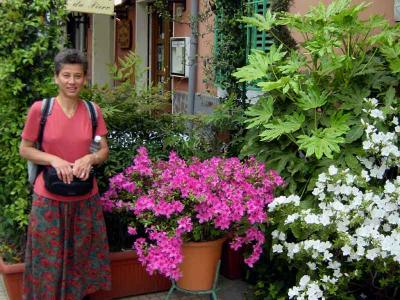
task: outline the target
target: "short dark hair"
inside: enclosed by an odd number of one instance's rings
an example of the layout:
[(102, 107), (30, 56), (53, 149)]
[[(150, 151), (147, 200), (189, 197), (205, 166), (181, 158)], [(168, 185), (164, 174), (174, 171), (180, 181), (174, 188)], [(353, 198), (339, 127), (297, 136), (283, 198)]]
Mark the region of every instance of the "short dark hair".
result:
[(83, 70), (85, 75), (87, 74), (88, 65), (88, 61), (85, 55), (80, 51), (76, 49), (63, 49), (56, 55), (54, 59), (55, 69), (55, 74), (58, 76), (64, 64), (77, 64), (82, 65)]

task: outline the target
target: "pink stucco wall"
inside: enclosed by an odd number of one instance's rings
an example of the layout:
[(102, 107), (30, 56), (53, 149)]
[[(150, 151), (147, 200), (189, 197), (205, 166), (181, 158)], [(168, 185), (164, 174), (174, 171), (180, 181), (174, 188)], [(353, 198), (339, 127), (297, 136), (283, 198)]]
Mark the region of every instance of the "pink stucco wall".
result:
[[(198, 77), (197, 75), (196, 91), (199, 93), (209, 93), (207, 92), (215, 93), (215, 88), (208, 86), (204, 83), (204, 78), (206, 78), (204, 66), (207, 61), (207, 58), (211, 57), (212, 53), (214, 39), (213, 30), (213, 20), (211, 16), (199, 24), (198, 56), (197, 63), (198, 68), (197, 71)], [(186, 0), (186, 9), (182, 17), (181, 23), (174, 23), (174, 29), (173, 36), (178, 37), (190, 37), (191, 33), (191, 30), (188, 24), (190, 19), (191, 0)], [(174, 78), (173, 82), (174, 84), (173, 89), (179, 91), (188, 91), (188, 79)], [(200, 15), (203, 15), (207, 8), (207, 1), (203, 1), (199, 0), (200, 5), (199, 10)]]
[[(204, 83), (204, 79), (206, 78), (204, 65), (207, 61), (207, 57), (211, 57), (214, 39), (212, 30), (212, 18), (208, 18), (205, 22), (200, 22), (199, 30), (198, 63), (198, 74), (196, 92), (199, 93), (208, 93), (215, 94), (215, 88), (211, 88)], [(361, 15), (362, 18), (368, 18), (369, 15), (374, 14), (384, 15), (393, 25), (394, 21), (394, 0), (370, 0), (371, 4)], [(311, 7), (316, 5), (321, 2), (328, 5), (333, 0), (294, 0), (293, 6), (291, 7), (290, 12), (294, 13), (305, 14)], [(190, 14), (191, 0), (187, 0), (187, 8), (182, 18), (183, 24), (175, 23), (174, 26), (174, 36), (190, 36), (191, 31), (188, 25), (184, 24), (188, 22)], [(173, 89), (179, 91), (187, 91), (188, 87), (188, 79), (175, 78)], [(200, 4), (200, 14), (205, 11), (205, 6), (207, 1), (203, 1), (199, 0)], [(364, 0), (353, 0), (354, 5), (363, 2), (369, 2)], [(298, 40), (300, 40), (299, 36), (294, 33), (294, 37)]]
[[(361, 17), (366, 18), (372, 14), (376, 14), (385, 16), (390, 22), (394, 23), (394, 0), (354, 0), (352, 1), (355, 5), (363, 2), (371, 4), (361, 15)], [(330, 0), (294, 0), (293, 5), (290, 10), (293, 13), (305, 14), (311, 7), (316, 5), (321, 2), (328, 6), (329, 4), (334, 1)]]

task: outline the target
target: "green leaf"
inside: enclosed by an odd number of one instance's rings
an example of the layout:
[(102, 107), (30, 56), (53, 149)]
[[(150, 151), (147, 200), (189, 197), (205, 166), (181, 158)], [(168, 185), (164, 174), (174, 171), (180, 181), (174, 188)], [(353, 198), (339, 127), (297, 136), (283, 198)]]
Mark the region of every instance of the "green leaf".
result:
[(350, 130), (346, 135), (345, 140), (346, 138), (346, 143), (351, 143), (361, 138), (364, 132), (364, 130), (363, 125), (362, 127), (360, 123), (359, 125), (353, 126)]
[(256, 85), (260, 87), (264, 91), (269, 91), (273, 90), (278, 89), (287, 85), (290, 80), (290, 78), (288, 77), (283, 77), (278, 80), (274, 82), (261, 82)]
[(263, 125), (265, 128), (260, 135), (262, 141), (270, 141), (275, 139), (279, 137), (284, 134), (292, 133), (300, 129), (305, 119), (305, 117), (303, 114), (295, 113), (292, 115), (287, 115), (283, 121), (280, 119), (275, 120), (271, 123)]
[(362, 167), (357, 158), (351, 153), (346, 153), (345, 156), (345, 161), (347, 166), (352, 170), (356, 172), (360, 172), (362, 168)]
[(241, 22), (245, 23), (249, 26), (253, 26), (257, 27), (258, 30), (263, 31), (270, 31), (272, 27), (276, 21), (276, 14), (271, 13), (271, 11), (267, 9), (264, 16), (260, 14), (256, 14), (252, 17), (243, 17), (241, 18)]
[(334, 114), (330, 117), (330, 127), (337, 133), (335, 134), (341, 135), (347, 133), (349, 130), (350, 129), (348, 123), (349, 123), (350, 115), (351, 114), (343, 114), (340, 110), (338, 113)]
[(267, 75), (267, 72), (269, 68), (271, 61), (268, 57), (267, 53), (260, 50), (253, 50), (251, 54), (250, 54), (248, 58), (249, 60), (249, 64), (245, 66), (240, 68), (231, 75), (239, 79), (239, 82), (249, 82), (257, 80)]
[(247, 128), (248, 129), (262, 125), (267, 124), (271, 117), (273, 113), (273, 104), (274, 102), (272, 98), (269, 98), (265, 101), (264, 99), (260, 99), (257, 104), (250, 107), (244, 114), (250, 118), (244, 121), (248, 124)]
[(314, 109), (317, 108), (321, 107), (326, 104), (328, 97), (328, 93), (325, 91), (320, 92), (316, 87), (310, 89), (306, 92), (300, 92), (300, 97), (298, 100), (297, 105), (304, 110)]
[(334, 128), (327, 128), (322, 130), (320, 129), (313, 131), (311, 136), (303, 135), (298, 136), (297, 139), (300, 149), (306, 150), (306, 155), (307, 157), (315, 155), (317, 159), (321, 159), (323, 155), (324, 156), (333, 159), (333, 152), (339, 153), (340, 149), (339, 144), (345, 142), (344, 138), (340, 137), (341, 133), (334, 130)]

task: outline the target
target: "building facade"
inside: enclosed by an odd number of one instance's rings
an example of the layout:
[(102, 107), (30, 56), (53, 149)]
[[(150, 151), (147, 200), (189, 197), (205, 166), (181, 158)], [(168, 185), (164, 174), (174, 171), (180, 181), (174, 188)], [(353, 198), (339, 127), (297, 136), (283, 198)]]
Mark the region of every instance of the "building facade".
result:
[[(144, 84), (162, 84), (164, 89), (172, 92), (172, 106), (174, 112), (209, 112), (218, 101), (218, 97), (224, 95), (223, 91), (205, 79), (209, 77), (208, 61), (212, 55), (215, 40), (214, 31), (214, 17), (210, 9), (214, 1), (194, 0), (164, 0), (170, 17), (156, 12), (152, 8), (154, 1), (150, 0), (118, 0), (113, 2), (114, 6), (113, 15), (101, 14), (86, 14), (78, 12), (73, 12), (69, 24), (70, 39), (74, 42), (74, 46), (88, 53), (90, 65), (89, 77), (92, 84), (114, 84), (109, 74), (109, 65), (116, 63), (130, 51), (134, 51), (141, 59), (143, 66), (149, 70), (140, 78), (136, 78), (137, 83)], [(370, 6), (363, 12), (362, 17), (366, 18), (373, 13), (385, 16), (391, 23), (395, 23), (395, 9), (399, 0), (371, 0)], [(303, 14), (313, 6), (321, 2), (329, 4), (332, 0), (294, 0), (289, 12)], [(269, 0), (248, 0), (260, 14), (270, 6)], [(269, 47), (266, 37), (255, 37), (253, 44), (246, 47)], [(199, 27), (192, 25), (193, 15), (201, 15), (201, 21), (197, 23)], [(363, 0), (353, 0), (354, 5), (363, 2)], [(300, 40), (300, 36), (293, 35), (296, 40)]]

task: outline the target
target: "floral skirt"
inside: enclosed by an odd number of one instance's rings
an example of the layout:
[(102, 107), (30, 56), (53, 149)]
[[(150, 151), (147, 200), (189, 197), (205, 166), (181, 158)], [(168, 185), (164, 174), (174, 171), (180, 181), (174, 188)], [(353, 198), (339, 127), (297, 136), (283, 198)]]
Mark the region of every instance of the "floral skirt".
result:
[(102, 209), (97, 196), (86, 200), (70, 202), (61, 202), (34, 195), (28, 233), (25, 262), (24, 285), (24, 300), (81, 300), (84, 296), (99, 290), (109, 290), (111, 286), (111, 275), (109, 261), (109, 252), (106, 231)]

